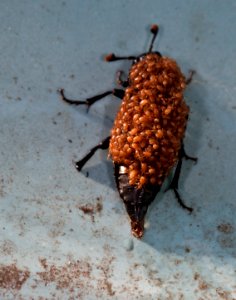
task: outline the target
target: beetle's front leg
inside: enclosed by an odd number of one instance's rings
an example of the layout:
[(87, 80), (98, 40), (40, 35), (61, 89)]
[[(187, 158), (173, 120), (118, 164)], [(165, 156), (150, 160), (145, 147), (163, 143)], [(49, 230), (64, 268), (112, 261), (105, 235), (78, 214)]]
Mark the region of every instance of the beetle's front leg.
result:
[(96, 102), (105, 97), (109, 95), (113, 95), (119, 98), (119, 99), (123, 99), (124, 95), (124, 90), (120, 89), (115, 89), (107, 91), (101, 94), (96, 95), (92, 97), (88, 98), (84, 100), (77, 100), (69, 99), (65, 96), (64, 89), (59, 89), (58, 91), (60, 94), (63, 101), (69, 104), (74, 105), (87, 105), (88, 109)]

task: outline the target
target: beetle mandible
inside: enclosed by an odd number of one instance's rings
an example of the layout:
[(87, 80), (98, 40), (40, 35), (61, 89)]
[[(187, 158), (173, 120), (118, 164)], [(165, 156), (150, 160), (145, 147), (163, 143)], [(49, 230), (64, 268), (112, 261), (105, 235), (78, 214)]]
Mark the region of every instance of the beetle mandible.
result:
[(171, 58), (163, 56), (158, 52), (152, 50), (159, 28), (155, 23), (150, 29), (152, 39), (147, 52), (137, 56), (117, 56), (113, 53), (106, 56), (105, 60), (109, 62), (120, 60), (131, 60), (132, 64), (127, 80), (122, 79), (123, 71), (118, 71), (117, 83), (126, 89), (113, 89), (82, 101), (67, 99), (62, 88), (59, 91), (63, 100), (71, 105), (86, 105), (88, 108), (97, 101), (109, 95), (113, 95), (123, 100), (115, 119), (111, 134), (100, 143), (91, 149), (85, 157), (74, 164), (79, 172), (98, 149), (109, 149), (109, 154), (114, 164), (114, 169), (117, 188), (130, 218), (132, 234), (138, 238), (142, 238), (144, 231), (144, 220), (148, 208), (172, 169), (175, 168), (174, 174), (168, 189), (172, 189), (180, 205), (192, 213), (192, 208), (185, 205), (178, 191), (178, 184), (183, 158), (190, 159), (196, 162), (197, 158), (191, 157), (185, 153), (183, 141), (189, 113), (189, 109), (184, 100), (183, 93), (187, 84), (191, 81), (194, 71), (191, 71), (188, 79), (185, 78), (176, 62)]

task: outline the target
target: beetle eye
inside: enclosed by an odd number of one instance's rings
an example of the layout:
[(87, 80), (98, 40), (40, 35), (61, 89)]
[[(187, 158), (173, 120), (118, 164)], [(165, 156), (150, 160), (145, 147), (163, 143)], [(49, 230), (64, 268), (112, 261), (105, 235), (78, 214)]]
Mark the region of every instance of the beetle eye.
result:
[(133, 62), (133, 64), (137, 64), (136, 63), (143, 60), (148, 53), (144, 53), (138, 56), (137, 57)]

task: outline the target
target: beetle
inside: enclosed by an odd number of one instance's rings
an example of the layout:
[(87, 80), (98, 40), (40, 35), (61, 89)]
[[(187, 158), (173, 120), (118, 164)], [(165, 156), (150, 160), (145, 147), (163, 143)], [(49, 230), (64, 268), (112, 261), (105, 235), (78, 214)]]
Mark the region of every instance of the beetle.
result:
[(118, 71), (117, 83), (125, 89), (113, 89), (84, 100), (73, 100), (66, 97), (63, 89), (59, 90), (62, 100), (73, 105), (85, 105), (89, 108), (97, 101), (109, 95), (113, 95), (123, 100), (114, 122), (111, 135), (95, 146), (80, 160), (75, 163), (76, 170), (81, 171), (86, 162), (91, 158), (98, 149), (109, 149), (109, 154), (114, 164), (114, 171), (117, 188), (124, 203), (131, 222), (132, 235), (140, 239), (144, 233), (144, 221), (148, 208), (160, 190), (164, 181), (174, 168), (174, 174), (168, 189), (173, 190), (179, 204), (191, 213), (193, 209), (185, 204), (178, 191), (178, 184), (183, 158), (196, 161), (197, 158), (186, 155), (183, 141), (189, 113), (189, 109), (184, 100), (183, 93), (187, 84), (191, 82), (194, 71), (191, 71), (188, 79), (185, 78), (175, 60), (161, 55), (159, 51), (153, 51), (153, 45), (159, 30), (159, 26), (155, 24), (150, 27), (152, 37), (148, 51), (137, 56), (118, 56), (113, 53), (106, 56), (105, 61), (110, 62), (120, 60), (131, 60), (132, 62), (127, 79), (122, 79), (123, 71)]

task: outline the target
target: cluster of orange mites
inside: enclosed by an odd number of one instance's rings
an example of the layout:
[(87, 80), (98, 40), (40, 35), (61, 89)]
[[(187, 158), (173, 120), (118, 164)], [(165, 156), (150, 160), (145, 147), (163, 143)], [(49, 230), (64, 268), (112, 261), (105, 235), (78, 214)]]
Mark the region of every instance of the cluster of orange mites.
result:
[(120, 164), (126, 166), (131, 185), (137, 185), (139, 189), (145, 184), (161, 185), (168, 174), (175, 164), (178, 159), (178, 155), (184, 135), (189, 110), (183, 99), (183, 92), (185, 88), (185, 79), (175, 61), (166, 57), (161, 57), (155, 53), (150, 53), (145, 56), (138, 62), (132, 66), (129, 75), (129, 86), (125, 91), (125, 95), (115, 121), (111, 134), (109, 153), (114, 163)]

